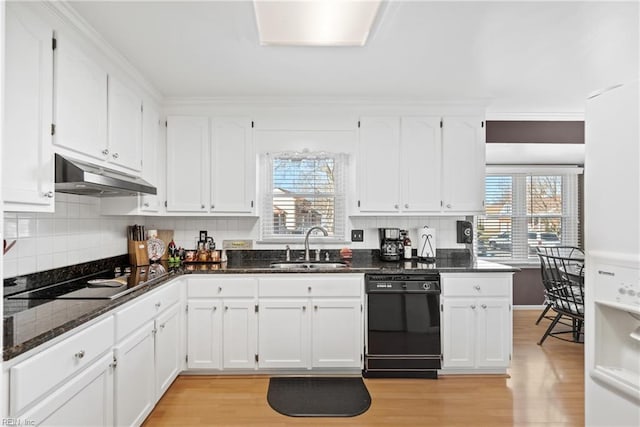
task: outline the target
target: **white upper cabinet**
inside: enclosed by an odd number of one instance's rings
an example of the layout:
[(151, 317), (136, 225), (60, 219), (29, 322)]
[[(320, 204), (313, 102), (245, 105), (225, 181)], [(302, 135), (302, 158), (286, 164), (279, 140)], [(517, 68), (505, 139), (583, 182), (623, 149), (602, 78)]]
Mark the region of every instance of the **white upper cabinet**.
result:
[(358, 196), (356, 214), (402, 214), (407, 215), (443, 213), (460, 214), (479, 213), (483, 212), (485, 164), (484, 129), (482, 119), (476, 116), (447, 117), (423, 116), (362, 117), (361, 121), (357, 164), (358, 172)]
[(401, 209), (406, 212), (433, 212), (440, 210), (440, 194), (441, 164), (439, 160), (441, 156), (441, 130), (439, 117), (402, 117), (401, 122), (401, 158), (400, 167), (402, 204)]
[(52, 100), (53, 85), (51, 69), (53, 56), (52, 43), (53, 29), (17, 3), (8, 3), (6, 9), (5, 106), (4, 131), (2, 149), (2, 192), (5, 211), (29, 211), (52, 212), (54, 208), (54, 173), (53, 152), (51, 148)]
[(74, 44), (68, 37), (56, 37), (56, 44), (54, 66), (55, 93), (54, 104), (54, 114), (55, 132), (53, 142), (59, 146), (101, 160), (105, 160), (108, 153), (107, 144), (107, 72)]
[(207, 117), (195, 116), (172, 116), (167, 118), (167, 203), (166, 208), (167, 212), (198, 212), (203, 213), (208, 212), (209, 166), (207, 162), (209, 150), (209, 121)]
[(167, 212), (226, 214), (242, 215), (254, 213), (255, 183), (255, 157), (251, 123), (250, 119), (234, 117), (215, 118), (211, 121), (213, 137), (209, 138), (209, 118), (204, 116), (170, 116), (167, 121)]
[(107, 160), (111, 162), (136, 171), (142, 170), (142, 104), (141, 97), (114, 76), (108, 76), (108, 149)]
[(211, 171), (211, 213), (222, 212), (252, 213), (254, 209), (255, 183), (255, 172), (256, 166), (251, 121), (246, 118), (214, 118), (212, 122)]
[(393, 213), (398, 211), (400, 202), (399, 196), (400, 182), (399, 166), (400, 144), (400, 123), (398, 117), (363, 117), (360, 121), (360, 130), (358, 154), (358, 208), (360, 212), (383, 213)]
[(484, 213), (485, 173), (485, 141), (484, 122), (476, 116), (460, 117), (445, 117), (443, 121), (442, 142), (442, 200), (444, 212), (461, 213)]
[[(142, 134), (143, 144), (142, 149), (143, 163), (142, 177), (149, 182), (157, 187), (158, 191), (163, 191), (163, 183), (160, 178), (164, 175), (160, 173), (163, 163), (162, 152), (160, 140), (160, 115), (157, 109), (147, 103), (144, 107), (142, 118), (142, 126), (143, 130)], [(147, 212), (158, 212), (160, 209), (160, 199), (159, 195), (148, 195), (146, 194), (141, 196), (140, 205), (141, 210)]]

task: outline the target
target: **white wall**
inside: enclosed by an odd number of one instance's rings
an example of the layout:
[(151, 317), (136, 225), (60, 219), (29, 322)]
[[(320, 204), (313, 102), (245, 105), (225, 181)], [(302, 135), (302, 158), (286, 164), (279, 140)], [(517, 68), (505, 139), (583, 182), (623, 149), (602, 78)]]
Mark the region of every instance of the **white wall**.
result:
[(55, 213), (4, 213), (4, 238), (9, 241), (16, 240), (16, 244), (4, 257), (3, 261), (5, 278), (66, 266), (127, 253), (126, 225), (142, 222), (142, 218), (118, 216), (101, 216), (99, 212), (99, 199), (93, 197), (70, 195), (56, 192)]

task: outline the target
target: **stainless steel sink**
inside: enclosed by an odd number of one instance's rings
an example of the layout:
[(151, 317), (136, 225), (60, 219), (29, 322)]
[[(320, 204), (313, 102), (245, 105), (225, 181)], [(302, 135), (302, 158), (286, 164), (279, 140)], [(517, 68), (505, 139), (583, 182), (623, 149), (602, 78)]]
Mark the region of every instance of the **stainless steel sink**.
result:
[(317, 270), (328, 270), (346, 268), (347, 264), (339, 262), (275, 262), (271, 263), (270, 267), (274, 269), (294, 269)]

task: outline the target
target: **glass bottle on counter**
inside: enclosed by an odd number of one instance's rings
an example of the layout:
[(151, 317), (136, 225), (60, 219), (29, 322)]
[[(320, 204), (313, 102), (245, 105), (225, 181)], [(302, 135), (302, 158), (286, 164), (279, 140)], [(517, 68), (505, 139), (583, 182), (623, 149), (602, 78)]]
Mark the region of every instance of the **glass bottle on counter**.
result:
[(412, 244), (411, 240), (408, 235), (407, 233), (404, 238), (403, 244), (404, 250), (404, 259), (411, 260), (412, 258)]

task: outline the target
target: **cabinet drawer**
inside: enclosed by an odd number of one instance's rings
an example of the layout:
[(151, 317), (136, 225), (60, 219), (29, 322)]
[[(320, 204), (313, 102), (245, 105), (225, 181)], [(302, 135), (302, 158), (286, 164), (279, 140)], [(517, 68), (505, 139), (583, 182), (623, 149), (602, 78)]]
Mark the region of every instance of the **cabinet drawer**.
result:
[(463, 296), (467, 297), (472, 296), (511, 296), (512, 280), (511, 274), (493, 274), (488, 273), (479, 275), (468, 275), (463, 274), (449, 275), (441, 274), (442, 296)]
[(19, 364), (10, 369), (10, 411), (12, 416), (16, 416), (28, 405), (65, 379), (82, 370), (94, 360), (113, 346), (114, 342), (114, 322), (113, 317), (109, 317), (79, 332)]
[(223, 278), (201, 277), (191, 277), (188, 279), (187, 292), (187, 298), (236, 297), (255, 297), (257, 293), (258, 279), (250, 277), (227, 277)]
[(344, 297), (342, 296), (360, 297), (363, 290), (363, 278), (359, 275), (338, 275), (334, 274), (322, 275), (304, 274), (303, 277), (280, 276), (261, 278), (259, 288), (259, 297), (301, 297), (305, 296), (314, 297)]
[(115, 316), (116, 328), (116, 341), (119, 341), (137, 329), (158, 314), (175, 303), (179, 301), (180, 298), (178, 282), (169, 284), (151, 292), (150, 295), (146, 296), (139, 300), (135, 300), (124, 308), (116, 312)]

